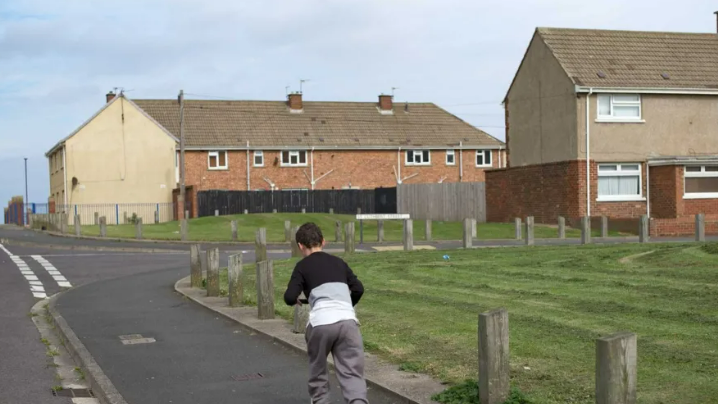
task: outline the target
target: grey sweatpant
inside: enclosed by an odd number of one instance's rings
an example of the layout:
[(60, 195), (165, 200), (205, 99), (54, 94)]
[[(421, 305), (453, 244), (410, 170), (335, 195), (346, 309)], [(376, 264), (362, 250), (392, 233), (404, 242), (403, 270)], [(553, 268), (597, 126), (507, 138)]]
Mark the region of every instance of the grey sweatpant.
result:
[(327, 366), (327, 358), (330, 352), (333, 358), (336, 375), (346, 403), (355, 404), (368, 404), (366, 384), (364, 377), (364, 355), (362, 338), (357, 324), (353, 319), (332, 324), (315, 327), (308, 325), (305, 336), (307, 344), (310, 368), (310, 374), (308, 386), (310, 396), (313, 404), (329, 404), (329, 384)]

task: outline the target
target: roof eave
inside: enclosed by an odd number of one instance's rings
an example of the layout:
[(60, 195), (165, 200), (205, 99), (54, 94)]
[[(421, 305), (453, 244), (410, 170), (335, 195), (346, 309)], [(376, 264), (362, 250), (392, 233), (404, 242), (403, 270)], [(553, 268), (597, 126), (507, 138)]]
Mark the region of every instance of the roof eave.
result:
[(691, 95), (718, 95), (718, 89), (694, 88), (669, 88), (647, 87), (602, 87), (580, 86), (575, 86), (576, 93), (627, 93), (650, 94), (668, 94)]
[[(185, 146), (185, 151), (217, 150), (225, 150), (229, 151), (236, 150), (263, 150), (272, 151), (295, 150), (395, 150), (403, 150), (410, 149), (421, 150), (425, 149), (430, 150), (451, 150), (459, 148), (459, 142), (451, 145), (410, 145), (388, 146), (342, 146), (338, 145), (334, 146), (322, 145), (324, 146), (312, 145), (282, 146), (262, 146), (264, 145), (253, 146)], [(498, 145), (488, 145), (464, 144), (462, 148), (498, 150), (503, 150), (507, 147), (503, 143)]]

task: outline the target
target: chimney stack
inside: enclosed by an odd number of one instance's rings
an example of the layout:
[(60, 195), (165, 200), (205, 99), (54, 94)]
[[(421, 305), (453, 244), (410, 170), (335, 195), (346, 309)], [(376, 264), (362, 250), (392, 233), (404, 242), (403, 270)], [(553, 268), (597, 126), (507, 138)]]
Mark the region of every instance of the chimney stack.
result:
[(393, 97), (394, 96), (381, 94), (380, 96), (379, 94), (379, 109), (382, 111), (393, 111)]
[(112, 101), (115, 97), (116, 96), (114, 92), (113, 91), (109, 91), (106, 95), (106, 102), (108, 103)]
[(288, 94), (288, 99), (287, 103), (290, 109), (290, 110), (297, 111), (301, 111), (303, 108), (302, 93), (292, 93)]
[(716, 16), (716, 25), (717, 23), (716, 29), (716, 33), (718, 33), (718, 11), (714, 12), (714, 13)]

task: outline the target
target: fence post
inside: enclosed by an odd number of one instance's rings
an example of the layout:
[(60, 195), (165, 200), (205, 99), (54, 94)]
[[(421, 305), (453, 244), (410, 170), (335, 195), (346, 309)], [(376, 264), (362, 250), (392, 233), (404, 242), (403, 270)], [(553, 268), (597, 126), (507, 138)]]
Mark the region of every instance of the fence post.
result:
[(471, 230), (472, 238), (477, 238), (477, 222), (475, 218), (472, 218), (471, 221)]
[(103, 216), (99, 218), (100, 236), (101, 237), (106, 237), (107, 235), (107, 231), (106, 218), (107, 217)]
[(290, 240), (292, 257), (302, 257), (302, 253), (296, 240), (296, 234), (299, 230), (299, 226), (295, 226), (290, 230), (291, 235)]
[(335, 224), (335, 242), (340, 242), (342, 239), (342, 222), (340, 221), (336, 221)]
[(359, 228), (360, 226), (359, 233), (359, 244), (362, 245), (363, 245), (364, 233), (363, 221), (361, 218), (359, 221)]
[(405, 219), (403, 223), (404, 223), (403, 234), (403, 241), (404, 251), (413, 251), (413, 219)]
[(69, 231), (68, 227), (69, 223), (69, 214), (65, 213), (61, 214), (61, 232), (66, 235)]
[(525, 221), (525, 225), (526, 229), (525, 232), (525, 243), (527, 246), (531, 246), (535, 244), (534, 231), (534, 217), (532, 216), (528, 216)]
[(185, 214), (184, 217), (185, 219), (189, 219), (190, 217), (190, 215), (189, 210), (185, 210)]
[(244, 278), (242, 258), (242, 254), (238, 254), (229, 256), (228, 267), (228, 285), (229, 307), (239, 307), (243, 302)]
[(289, 220), (285, 221), (284, 222), (284, 228), (285, 242), (291, 242), (292, 237), (291, 236), (291, 221), (287, 221)]
[(344, 237), (345, 251), (346, 254), (355, 253), (355, 245), (354, 241), (355, 237), (355, 227), (354, 222), (349, 222), (345, 224), (345, 233)]
[(275, 317), (274, 308), (274, 286), (273, 265), (272, 261), (265, 260), (257, 263), (256, 268), (256, 286), (257, 296), (258, 318), (261, 320), (272, 319)]
[(502, 308), (479, 314), (479, 326), (478, 330), (479, 348), (479, 403), (484, 404), (502, 404), (508, 399), (510, 391), (509, 369), (509, 333), (508, 314), (507, 310)]
[(591, 222), (590, 217), (584, 215), (581, 219), (581, 244), (590, 244), (591, 242)]
[(154, 213), (154, 223), (157, 224), (159, 223), (159, 212), (157, 209)]
[(231, 237), (232, 241), (237, 241), (238, 239), (238, 224), (236, 220), (232, 220), (231, 222), (230, 220), (231, 232)]
[(384, 221), (382, 220), (378, 220), (377, 223), (377, 241), (379, 242), (383, 242), (384, 240)]
[(565, 234), (565, 218), (559, 215), (558, 220), (558, 237), (561, 239), (565, 239), (566, 235)]
[(641, 243), (647, 243), (650, 237), (649, 234), (649, 225), (648, 216), (646, 215), (641, 215), (639, 221), (640, 225), (639, 230), (639, 242)]
[(705, 218), (704, 214), (697, 214), (695, 217), (695, 237), (697, 242), (705, 242)]
[(94, 212), (94, 222), (93, 222), (95, 226), (99, 225), (99, 214), (98, 212)]
[[(294, 313), (292, 331), (298, 334), (304, 334), (306, 330), (308, 323), (310, 308), (309, 304), (304, 304), (300, 305), (294, 305)], [(306, 299), (303, 293), (298, 297), (301, 299)]]
[(219, 210), (215, 209), (214, 214), (215, 217), (218, 217), (219, 215)]
[(188, 223), (187, 219), (181, 219), (180, 222), (180, 235), (181, 241), (185, 241), (187, 240), (188, 230)]
[(472, 247), (473, 238), (471, 232), (472, 230), (471, 219), (467, 218), (465, 218), (463, 222), (463, 248), (467, 249)]
[(207, 269), (207, 281), (206, 288), (208, 297), (218, 297), (220, 293), (219, 276), (219, 248), (213, 248), (206, 251)]
[(596, 340), (596, 378), (595, 395), (597, 404), (634, 404), (636, 400), (637, 360), (637, 341), (635, 333), (624, 332), (601, 338)]
[(128, 224), (128, 218), (127, 211), (124, 211), (123, 214), (123, 224)]
[(143, 227), (143, 222), (142, 218), (137, 218), (135, 225), (135, 235), (136, 239), (142, 239), (143, 237), (142, 232), (143, 230), (142, 225)]
[(361, 214), (362, 212), (360, 207), (358, 207), (357, 210), (357, 214)]
[(302, 214), (306, 214), (306, 208), (301, 208), (301, 212)]
[(201, 252), (199, 244), (194, 244), (190, 246), (190, 267), (191, 275), (190, 277), (191, 287), (195, 287), (198, 288), (202, 286), (202, 269), (201, 258), (200, 254)]
[(425, 224), (425, 240), (428, 241), (432, 241), (432, 220), (430, 219), (426, 219)]
[(256, 230), (255, 237), (255, 262), (267, 261), (267, 249), (266, 228), (260, 228)]
[(80, 237), (81, 235), (81, 229), (80, 216), (76, 214), (74, 218), (74, 226), (75, 236)]
[(601, 237), (603, 238), (607, 238), (608, 236), (608, 217), (604, 215), (602, 216), (601, 217)]
[(521, 218), (517, 217), (514, 219), (515, 229), (515, 239), (520, 241), (523, 237), (522, 236), (522, 222)]
[(243, 215), (244, 213), (245, 215), (248, 214), (248, 209), (244, 209), (243, 211)]
[(277, 213), (277, 209), (273, 209), (272, 213), (275, 214)]
[(329, 214), (334, 214), (334, 209), (333, 208), (329, 208)]

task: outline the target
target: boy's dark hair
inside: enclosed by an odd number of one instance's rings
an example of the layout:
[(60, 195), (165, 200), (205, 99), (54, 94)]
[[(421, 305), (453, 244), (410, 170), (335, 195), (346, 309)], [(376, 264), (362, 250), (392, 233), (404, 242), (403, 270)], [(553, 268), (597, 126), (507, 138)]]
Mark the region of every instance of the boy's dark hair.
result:
[(298, 230), (296, 234), (296, 242), (308, 248), (312, 248), (321, 246), (324, 239), (322, 233), (320, 229), (315, 223), (310, 222), (302, 225)]

